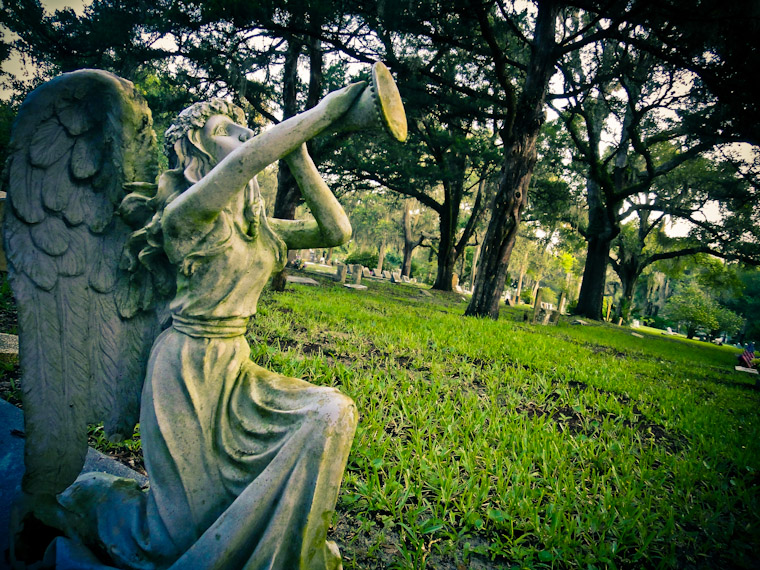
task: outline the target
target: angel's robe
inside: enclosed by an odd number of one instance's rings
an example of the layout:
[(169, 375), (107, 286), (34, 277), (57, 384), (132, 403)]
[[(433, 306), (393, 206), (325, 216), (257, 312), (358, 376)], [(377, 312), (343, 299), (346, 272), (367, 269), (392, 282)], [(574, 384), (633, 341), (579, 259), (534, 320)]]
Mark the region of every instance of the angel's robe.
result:
[[(242, 214), (223, 213), (189, 252), (172, 260), (179, 268), (178, 291), (172, 306), (173, 324), (156, 339), (149, 360), (142, 402), (140, 426), (146, 467), (150, 482), (149, 491), (141, 491), (134, 482), (101, 474), (83, 474), (58, 500), (73, 515), (66, 535), (50, 549), (48, 559), (58, 558), (58, 567), (65, 567), (67, 559), (76, 560), (76, 568), (185, 569), (280, 569), (327, 570), (341, 567), (336, 545), (325, 539), (357, 422), (355, 404), (333, 387), (320, 387), (262, 369), (250, 360), (250, 348), (244, 336), (249, 315), (254, 314), (258, 297), (271, 272), (280, 266), (284, 246), (267, 225), (261, 208), (251, 221), (256, 235), (249, 235)], [(106, 565), (92, 557), (96, 552), (111, 558)], [(172, 243), (165, 246), (171, 258)]]

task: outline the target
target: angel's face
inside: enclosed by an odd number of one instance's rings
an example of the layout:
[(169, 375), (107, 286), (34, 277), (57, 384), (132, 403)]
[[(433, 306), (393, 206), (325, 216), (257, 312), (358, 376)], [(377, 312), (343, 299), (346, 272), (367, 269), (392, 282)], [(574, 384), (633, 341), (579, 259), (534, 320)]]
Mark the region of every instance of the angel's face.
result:
[(208, 119), (205, 125), (199, 132), (200, 140), (204, 148), (218, 163), (231, 152), (253, 137), (253, 131), (243, 126), (233, 122), (231, 118), (225, 115), (214, 115)]

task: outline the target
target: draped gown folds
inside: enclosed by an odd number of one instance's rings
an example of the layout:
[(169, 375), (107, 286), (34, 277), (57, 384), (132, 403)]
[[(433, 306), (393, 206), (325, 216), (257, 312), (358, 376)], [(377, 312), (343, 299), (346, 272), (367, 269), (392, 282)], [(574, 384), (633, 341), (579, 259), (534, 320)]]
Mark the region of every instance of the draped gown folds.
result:
[(157, 338), (151, 353), (142, 398), (141, 433), (150, 489), (142, 492), (134, 482), (101, 474), (84, 474), (58, 498), (70, 515), (66, 534), (47, 555), (60, 569), (71, 563), (76, 568), (182, 569), (321, 570), (341, 568), (336, 544), (325, 540), (358, 418), (353, 401), (336, 390), (276, 374), (253, 364), (244, 334), (249, 316), (254, 314), (260, 292), (272, 271), (281, 267), (285, 255), (284, 244), (269, 226), (260, 203), (246, 206), (244, 214), (224, 210), (193, 245), (165, 243), (166, 252), (178, 268), (178, 292), (171, 306), (174, 324)]

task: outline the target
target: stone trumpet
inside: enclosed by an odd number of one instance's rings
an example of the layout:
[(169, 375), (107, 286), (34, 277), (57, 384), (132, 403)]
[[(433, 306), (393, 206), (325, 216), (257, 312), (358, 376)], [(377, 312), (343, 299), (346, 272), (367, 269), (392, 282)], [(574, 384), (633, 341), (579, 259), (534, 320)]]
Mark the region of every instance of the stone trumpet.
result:
[(371, 80), (367, 86), (348, 111), (334, 126), (334, 132), (352, 132), (360, 130), (381, 128), (398, 141), (403, 142), (407, 139), (407, 122), (404, 107), (397, 87), (387, 67), (382, 62), (377, 62), (372, 66)]

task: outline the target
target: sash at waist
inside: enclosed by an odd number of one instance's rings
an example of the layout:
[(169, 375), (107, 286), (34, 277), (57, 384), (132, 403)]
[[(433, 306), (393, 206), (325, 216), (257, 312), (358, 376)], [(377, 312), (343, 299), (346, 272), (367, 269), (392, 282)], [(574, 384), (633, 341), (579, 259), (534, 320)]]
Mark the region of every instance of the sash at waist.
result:
[(180, 332), (189, 336), (197, 338), (231, 338), (245, 334), (249, 320), (247, 317), (236, 317), (213, 319), (202, 319), (174, 314), (172, 316), (172, 326)]

